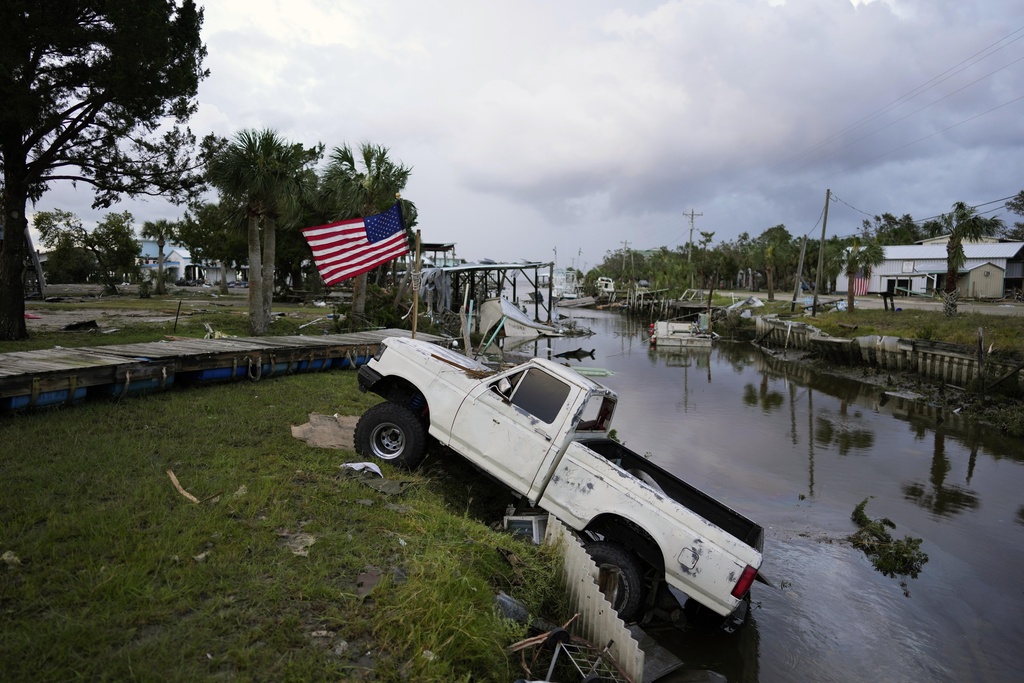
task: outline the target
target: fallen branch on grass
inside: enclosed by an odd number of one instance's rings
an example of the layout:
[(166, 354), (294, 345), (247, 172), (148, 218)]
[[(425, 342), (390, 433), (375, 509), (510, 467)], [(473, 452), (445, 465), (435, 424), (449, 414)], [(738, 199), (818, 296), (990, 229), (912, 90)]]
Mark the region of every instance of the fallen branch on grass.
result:
[(193, 503), (198, 504), (200, 503), (199, 499), (184, 489), (180, 484), (172, 469), (168, 469), (167, 473), (173, 485), (180, 494)]

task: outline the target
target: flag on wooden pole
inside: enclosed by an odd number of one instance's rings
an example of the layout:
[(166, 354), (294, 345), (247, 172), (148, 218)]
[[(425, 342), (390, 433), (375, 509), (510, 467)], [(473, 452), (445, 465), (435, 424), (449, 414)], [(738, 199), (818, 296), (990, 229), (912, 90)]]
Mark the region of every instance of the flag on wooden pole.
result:
[(303, 234), (312, 250), (315, 263), (326, 285), (330, 286), (369, 271), (409, 252), (409, 246), (400, 207), (397, 202), (391, 208), (380, 214), (302, 229)]

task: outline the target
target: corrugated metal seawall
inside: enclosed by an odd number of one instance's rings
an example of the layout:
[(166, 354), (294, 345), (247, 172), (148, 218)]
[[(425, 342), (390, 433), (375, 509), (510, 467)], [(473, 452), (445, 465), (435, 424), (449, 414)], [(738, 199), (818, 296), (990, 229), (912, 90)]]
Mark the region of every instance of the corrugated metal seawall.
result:
[[(851, 339), (830, 337), (811, 325), (778, 319), (759, 317), (755, 319), (758, 342), (768, 347), (815, 352), (829, 362), (847, 365), (868, 365), (890, 370), (914, 372), (928, 379), (960, 387), (964, 387), (978, 376), (979, 360), (977, 350), (955, 344), (875, 335), (862, 336)], [(1024, 358), (1017, 355), (987, 355), (984, 361), (987, 378), (994, 379), (1014, 370), (1024, 363)], [(1020, 375), (1015, 379), (1020, 384)]]
[(594, 575), (598, 569), (583, 547), (561, 522), (549, 515), (545, 542), (562, 547), (564, 559), (564, 584), (571, 603), (580, 615), (570, 628), (575, 635), (600, 648), (610, 644), (608, 650), (624, 674), (637, 683), (642, 682), (645, 656), (639, 645), (611, 605), (599, 590)]

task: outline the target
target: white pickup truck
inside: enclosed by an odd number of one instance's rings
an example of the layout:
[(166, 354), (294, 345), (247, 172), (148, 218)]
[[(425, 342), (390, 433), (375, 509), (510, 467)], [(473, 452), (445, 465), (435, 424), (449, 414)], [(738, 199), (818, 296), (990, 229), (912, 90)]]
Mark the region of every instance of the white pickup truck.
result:
[(364, 412), (355, 429), (355, 446), (358, 453), (412, 469), (423, 457), (431, 436), (578, 533), (595, 562), (616, 565), (620, 571), (615, 607), (626, 622), (640, 617), (663, 581), (675, 594), (727, 632), (736, 629), (746, 618), (748, 592), (762, 562), (763, 528), (607, 436), (618, 399), (614, 392), (562, 365), (538, 358), (498, 373), (465, 356), (422, 341), (396, 337), (386, 339), (373, 359), (359, 370), (359, 387), (387, 399)]

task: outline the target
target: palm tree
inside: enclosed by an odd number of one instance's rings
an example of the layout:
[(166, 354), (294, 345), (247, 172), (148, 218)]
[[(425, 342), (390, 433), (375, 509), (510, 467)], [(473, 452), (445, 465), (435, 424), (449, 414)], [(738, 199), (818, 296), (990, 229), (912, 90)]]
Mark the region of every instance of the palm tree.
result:
[(870, 239), (865, 236), (854, 237), (850, 245), (846, 250), (843, 262), (843, 268), (848, 280), (847, 293), (847, 312), (852, 313), (854, 309), (854, 283), (858, 273), (866, 278), (870, 277), (873, 268), (884, 262), (884, 249), (876, 239)]
[(946, 244), (947, 257), (947, 269), (945, 285), (943, 293), (943, 311), (948, 318), (957, 315), (957, 302), (959, 298), (958, 271), (967, 262), (963, 246), (964, 241), (974, 242), (985, 236), (994, 235), (1003, 225), (1002, 220), (996, 217), (988, 218), (979, 215), (976, 208), (968, 206), (963, 201), (954, 203), (950, 212), (941, 216), (939, 221), (950, 236)]
[(235, 205), (247, 224), (248, 248), (250, 329), (254, 336), (268, 333), (273, 295), (276, 251), (276, 230), (279, 221), (294, 222), (301, 202), (309, 196), (314, 176), (309, 170), (323, 153), (320, 145), (307, 149), (300, 144), (286, 142), (274, 131), (267, 129), (261, 131), (243, 130), (214, 156), (209, 167), (210, 181), (222, 192), (222, 203)]
[(774, 301), (775, 277), (779, 270), (788, 266), (791, 260), (792, 244), (792, 238), (783, 223), (768, 229), (757, 238), (756, 243), (760, 245), (762, 250), (759, 255), (759, 259), (765, 271), (768, 296), (768, 301)]
[[(331, 220), (341, 220), (377, 214), (389, 208), (407, 184), (412, 169), (389, 160), (387, 148), (367, 143), (360, 145), (358, 164), (353, 150), (347, 145), (334, 148), (323, 177), (321, 192)], [(367, 273), (355, 277), (352, 310), (353, 316), (362, 316), (365, 311)], [(401, 199), (403, 214), (408, 228), (414, 224), (415, 208), (410, 202)]]
[(845, 240), (837, 237), (830, 237), (825, 243), (823, 269), (821, 277), (817, 277), (815, 287), (820, 287), (820, 294), (831, 294), (836, 291), (838, 278), (844, 271), (846, 251)]
[(156, 240), (158, 249), (157, 275), (155, 293), (159, 295), (167, 294), (164, 277), (164, 248), (168, 240), (175, 239), (177, 226), (166, 219), (161, 219), (156, 221), (145, 221), (141, 229), (142, 237)]

